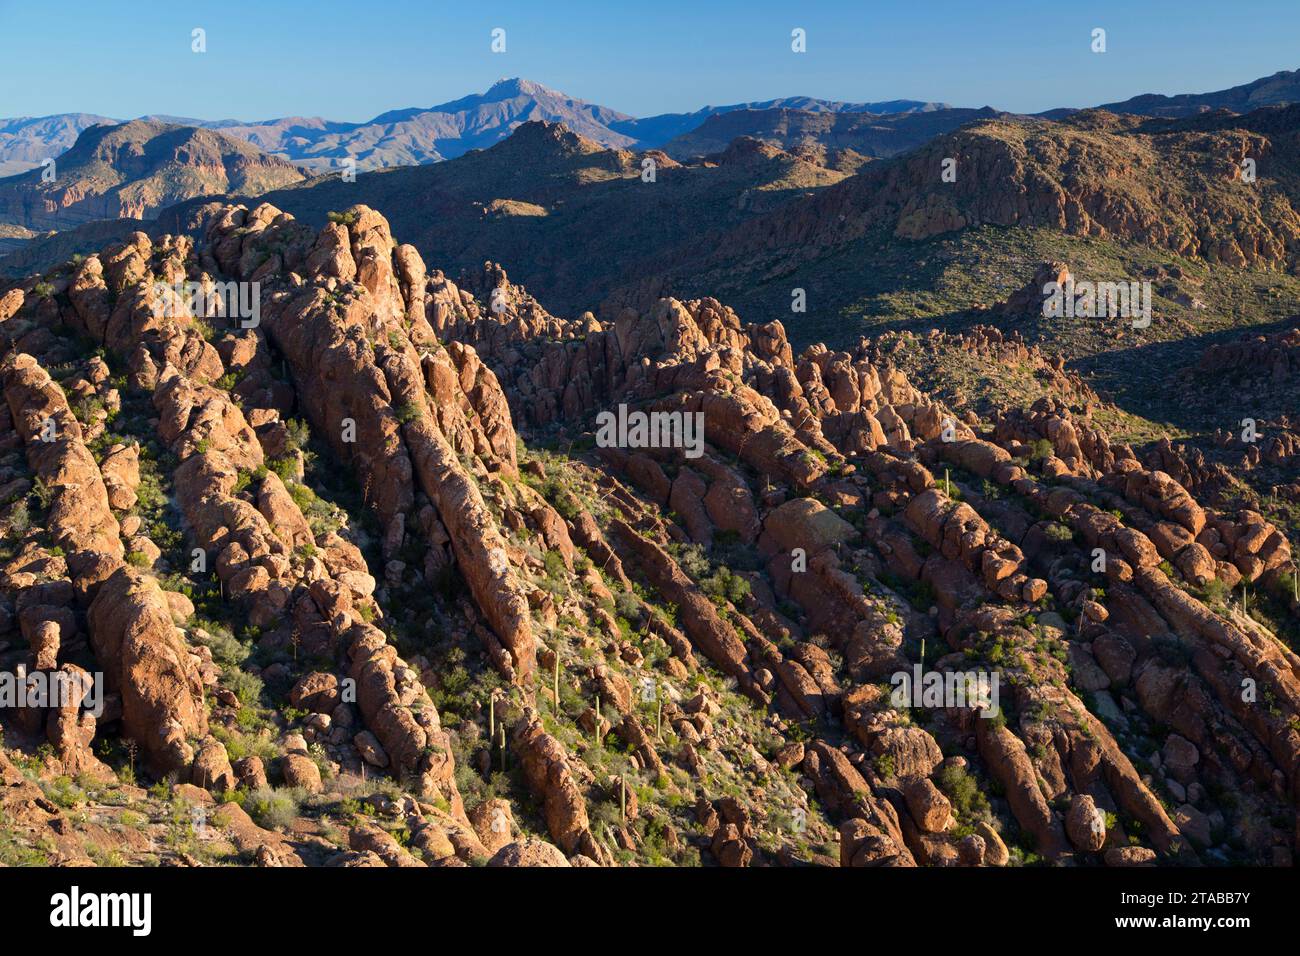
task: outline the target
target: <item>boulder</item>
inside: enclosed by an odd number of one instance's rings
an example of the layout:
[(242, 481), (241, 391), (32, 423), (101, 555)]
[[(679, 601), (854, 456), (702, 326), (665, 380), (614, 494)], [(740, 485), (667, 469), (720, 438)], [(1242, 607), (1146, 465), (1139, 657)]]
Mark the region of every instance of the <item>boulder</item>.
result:
[(569, 867), (570, 863), (561, 851), (553, 845), (544, 841), (533, 839), (527, 839), (506, 844), (494, 853), (487, 863), (488, 867)]

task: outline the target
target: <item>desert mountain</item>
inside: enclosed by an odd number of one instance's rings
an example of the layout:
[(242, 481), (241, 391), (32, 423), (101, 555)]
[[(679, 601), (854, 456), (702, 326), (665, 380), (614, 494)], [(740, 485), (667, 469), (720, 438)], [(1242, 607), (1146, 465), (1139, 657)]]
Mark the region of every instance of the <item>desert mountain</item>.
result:
[[(318, 229), (274, 207), (212, 202), (193, 209), (192, 236), (139, 234), (0, 289), (0, 624), (2, 664), (75, 678), (102, 671), (111, 691), (104, 710), (22, 708), (7, 724), (0, 759), (6, 861), (381, 866), (539, 865), (910, 866), (1291, 864), (1300, 762), (1300, 662), (1294, 650), (1293, 558), (1283, 530), (1257, 509), (1200, 489), (1207, 464), (1165, 443), (1137, 449), (1111, 435), (1108, 408), (1087, 386), (1022, 342), (989, 329), (918, 344), (961, 352), (1006, 376), (1023, 367), (1054, 393), (1027, 405), (981, 409), (936, 397), (899, 369), (887, 340), (793, 349), (780, 322), (748, 323), (719, 300), (662, 298), (604, 319), (556, 316), (490, 262), (454, 281), (394, 235), (375, 209), (347, 206)], [(1300, 371), (1294, 332), (1205, 352), (1194, 372), (1259, 378), (1260, 355), (1279, 390)], [(631, 409), (699, 420), (699, 441), (667, 447), (600, 438), (599, 416)], [(175, 296), (157, 280), (259, 284), (259, 322)], [(895, 681), (923, 668), (971, 695), (930, 704)], [(570, 158), (602, 154), (542, 123), (531, 134), (566, 140)], [(173, 822), (205, 805), (205, 841)], [(970, 682), (979, 674), (1000, 676), (998, 697)], [(131, 832), (100, 823), (127, 810)], [(1249, 585), (1252, 614), (1229, 597)], [(1011, 296), (999, 313), (1033, 304)]]
[[(1218, 113), (1173, 120), (1084, 112), (1059, 123), (1006, 117), (965, 126), (904, 155), (871, 163), (856, 175), (677, 251), (678, 264), (608, 298), (602, 317), (666, 294), (689, 298), (714, 290), (758, 318), (781, 318), (795, 344), (820, 341), (839, 347), (862, 334), (901, 333), (889, 359), (947, 397), (972, 405), (991, 396), (994, 405), (1028, 405), (1045, 395), (1038, 388), (1066, 366), (1121, 409), (1108, 421), (1116, 437), (1142, 444), (1158, 434), (1192, 436), (1200, 455), (1217, 456), (1234, 420), (1249, 416), (1277, 423), (1274, 434), (1292, 435), (1298, 408), (1254, 387), (1234, 394), (1232, 405), (1197, 372), (1203, 353), (1229, 354), (1243, 335), (1272, 342), (1294, 326), (1300, 226), (1300, 106), (1264, 108), (1242, 116)], [(1067, 320), (1044, 317), (1043, 286), (1071, 273), (1082, 281), (1137, 282), (1148, 294), (1154, 320), (1141, 330), (1122, 320)], [(1052, 366), (1017, 377), (960, 337), (989, 324), (1040, 352)], [(1236, 466), (1249, 450), (1238, 447), (1228, 468), (1239, 477), (1219, 484), (1240, 489), (1243, 480), (1264, 497), (1292, 484), (1285, 467), (1248, 473)], [(1045, 260), (1068, 264), (1028, 282)], [(792, 292), (803, 289), (807, 312), (791, 311)], [(955, 181), (944, 181), (943, 162), (955, 158)], [(932, 329), (958, 338), (927, 338)], [(1016, 308), (998, 308), (1010, 296)]]
[(939, 108), (943, 105), (904, 100), (879, 103), (857, 104), (794, 97), (757, 103), (704, 108), (696, 112), (638, 118), (572, 97), (524, 78), (501, 79), (485, 92), (426, 108), (392, 110), (360, 124), (340, 124), (318, 119), (291, 118), (244, 125), (225, 121), (218, 125), (226, 133), (246, 139), (265, 150), (319, 170), (335, 166), (344, 158), (354, 157), (362, 168), (421, 164), (454, 158), (474, 149), (485, 148), (509, 136), (516, 127), (528, 121), (560, 122), (580, 135), (608, 148), (654, 148), (714, 115), (745, 109), (789, 108), (819, 112), (912, 112)]
[[(520, 123), (537, 120), (561, 122), (574, 131), (606, 147), (654, 148), (700, 124), (711, 116), (737, 110), (785, 108), (813, 112), (905, 113), (947, 108), (945, 104), (905, 100), (853, 104), (799, 96), (638, 118), (566, 95), (529, 80), (516, 78), (501, 80), (486, 91), (430, 107), (397, 109), (358, 123), (333, 121), (317, 117), (286, 117), (257, 122), (215, 120), (149, 115), (141, 120), (214, 129), (318, 172), (339, 166), (344, 159), (354, 158), (362, 169), (430, 163), (456, 157), (472, 149), (485, 148), (507, 137)], [(33, 119), (0, 120), (0, 171), (19, 172), (70, 147), (79, 131), (96, 122), (118, 122), (78, 113)]]
[(770, 143), (788, 152), (811, 150), (833, 164), (835, 155), (847, 151), (865, 158), (882, 158), (906, 152), (936, 136), (977, 120), (998, 117), (998, 112), (990, 108), (978, 110), (945, 108), (909, 111), (886, 115), (857, 111), (804, 110), (787, 108), (735, 110), (710, 116), (696, 128), (663, 144), (662, 150), (678, 160), (721, 152), (737, 137), (745, 136)]
[[(1057, 122), (1006, 117), (982, 121), (938, 137), (906, 155), (868, 164), (857, 175), (746, 223), (721, 240), (697, 246), (698, 255), (712, 263), (675, 270), (736, 294), (743, 304), (757, 302), (765, 287), (780, 287), (783, 277), (816, 261), (826, 261), (853, 247), (860, 263), (861, 253), (888, 249), (907, 257), (907, 246), (992, 227), (1052, 231), (1057, 234), (1161, 249), (1175, 256), (1227, 266), (1293, 270), (1300, 247), (1300, 154), (1296, 142), (1300, 110), (1272, 108), (1245, 116), (1178, 121), (1145, 120), (1092, 110)], [(857, 299), (873, 270), (840, 270), (836, 282), (841, 303)], [(1244, 159), (1255, 159), (1257, 181), (1242, 182)], [(955, 181), (945, 181), (942, 174), (945, 160), (955, 159)]]
[(1213, 110), (1224, 109), (1237, 113), (1246, 113), (1264, 106), (1283, 105), (1300, 102), (1300, 71), (1279, 71), (1273, 75), (1227, 89), (1208, 93), (1175, 95), (1145, 94), (1120, 102), (1104, 104), (1098, 108), (1113, 112), (1165, 117), (1182, 117)]
[(342, 159), (352, 156), (362, 169), (436, 162), (497, 143), (522, 123), (534, 120), (561, 121), (577, 132), (609, 146), (631, 146), (633, 139), (610, 129), (612, 124), (632, 117), (566, 95), (530, 81), (518, 78), (501, 80), (486, 91), (432, 107), (394, 110), (358, 124), (332, 123), (324, 120), (295, 118), (243, 125), (222, 124), (222, 132), (248, 140), (263, 149), (316, 169), (337, 166)]
[(263, 153), (248, 144), (214, 131), (138, 121), (113, 126), (97, 125), (84, 130), (72, 148), (58, 158), (53, 182), (44, 182), (41, 168), (0, 180), (0, 220), (36, 230), (62, 229), (92, 220), (127, 217), (150, 218), (161, 208), (195, 196), (225, 193), (251, 196), (304, 179), (302, 173), (289, 162)]
[[(867, 157), (892, 155), (967, 120), (947, 104), (909, 100), (852, 103), (797, 96), (702, 108), (692, 112), (636, 117), (569, 96), (523, 78), (500, 80), (487, 91), (433, 106), (396, 109), (359, 123), (334, 121), (318, 117), (286, 117), (254, 122), (146, 115), (141, 120), (214, 129), (309, 168), (323, 172), (352, 157), (364, 169), (435, 162), (495, 144), (521, 123), (533, 120), (560, 122), (602, 146), (619, 148), (661, 148), (678, 158), (718, 151), (738, 135), (750, 135), (790, 149), (804, 142), (832, 149), (848, 149)], [(1099, 108), (1117, 112), (1178, 118), (1218, 108), (1244, 113), (1263, 106), (1300, 101), (1298, 71), (1283, 71), (1244, 85), (1212, 93), (1169, 96), (1146, 94)], [(0, 120), (0, 175), (23, 171), (70, 148), (79, 133), (92, 124), (120, 122), (88, 114), (62, 114)], [(1058, 119), (1076, 111), (1055, 109), (1043, 115)], [(839, 118), (814, 120), (799, 113), (834, 114)], [(720, 120), (734, 112), (765, 115)], [(890, 117), (872, 122), (855, 114)], [(863, 147), (834, 141), (857, 138)], [(689, 135), (707, 122), (708, 126), (694, 139)], [(927, 121), (924, 113), (942, 114)]]
[(898, 100), (864, 103), (854, 103), (825, 100), (803, 96), (790, 97), (720, 106), (707, 106), (691, 113), (669, 113), (643, 118), (631, 118), (611, 123), (611, 128), (616, 132), (630, 136), (643, 148), (660, 147), (677, 137), (690, 132), (713, 117), (741, 111), (760, 112), (772, 110), (791, 110), (810, 113), (839, 113), (906, 114), (950, 109), (948, 104), (906, 100)]
[[(1143, 126), (1134, 120), (1098, 112), (1077, 115), (1060, 123), (985, 121), (930, 142), (891, 165), (872, 166), (838, 188), (764, 223), (776, 231), (755, 237), (807, 248), (845, 241), (882, 222), (896, 239), (921, 240), (940, 233), (986, 224), (1044, 226), (1072, 234), (1111, 237), (1164, 246), (1176, 252), (1231, 264), (1287, 265), (1295, 253), (1300, 221), (1288, 197), (1297, 194), (1300, 156), (1291, 151), (1275, 154), (1267, 141), (1237, 123), (1217, 133), (1187, 133)], [(1241, 162), (1253, 156), (1266, 170), (1256, 188), (1243, 188)], [(955, 158), (955, 182), (941, 177), (944, 158)]]
[[(658, 153), (606, 149), (558, 124), (527, 123), (498, 145), (442, 164), (361, 174), (353, 184), (331, 176), (274, 193), (273, 202), (316, 226), (358, 198), (389, 213), (422, 254), (459, 272), (492, 260), (510, 261), (516, 278), (556, 307), (573, 313), (613, 297), (621, 304), (670, 291), (694, 297), (716, 290), (759, 315), (788, 316), (792, 273), (814, 294), (820, 315), (793, 323), (792, 338), (835, 338), (850, 327), (831, 328), (836, 311), (858, 308), (895, 279), (938, 308), (965, 308), (951, 293), (957, 273), (989, 286), (981, 301), (1007, 295), (1044, 258), (1080, 262), (1083, 252), (1060, 242), (1158, 251), (1159, 263), (1140, 253), (1141, 269), (1199, 271), (1197, 264), (1293, 271), (1300, 225), (1300, 107), (1270, 107), (1242, 116), (1214, 112), (1171, 121), (1084, 111), (1058, 122), (975, 111), (975, 121), (902, 154), (870, 163), (855, 175), (836, 165), (855, 150), (825, 150), (802, 139), (804, 122), (840, 124), (859, 114), (767, 111), (727, 114), (705, 125), (767, 116), (769, 133), (801, 142), (789, 150), (744, 136), (718, 153), (681, 164)], [(1025, 248), (1016, 259), (973, 260), (989, 229), (1054, 237), (1055, 248)], [(961, 243), (971, 255), (971, 272), (931, 273), (927, 249)], [(930, 111), (878, 119), (891, 136), (916, 124), (943, 123), (965, 111)], [(1196, 319), (1181, 302), (1228, 292), (1229, 285), (1211, 282), (1212, 292), (1178, 293), (1172, 306)], [(103, 233), (80, 244), (46, 244), (56, 257), (87, 250)], [(10, 275), (46, 261), (35, 255), (5, 264)], [(1122, 256), (1107, 251), (1105, 268), (1123, 273)], [(642, 182), (642, 163), (656, 161), (656, 182)], [(1256, 182), (1241, 181), (1245, 159), (1255, 160)], [(955, 182), (943, 181), (943, 161), (955, 159)], [(880, 300), (882, 311), (897, 311), (898, 300)]]
[[(360, 175), (351, 184), (336, 176), (275, 192), (268, 199), (308, 223), (324, 226), (330, 213), (358, 201), (388, 209), (396, 226), (426, 256), (456, 270), (478, 267), (487, 259), (518, 261), (518, 276), (574, 312), (600, 301), (608, 290), (669, 268), (677, 249), (843, 179), (844, 174), (754, 140), (739, 140), (723, 153), (689, 165), (679, 164), (661, 153), (607, 149), (558, 123), (528, 122), (496, 146), (435, 165), (386, 170)], [(655, 163), (655, 182), (643, 182), (643, 162)]]
[[(1150, 249), (1169, 257), (1236, 268), (1293, 269), (1300, 226), (1300, 151), (1296, 144), (1300, 108), (1269, 108), (1242, 117), (1206, 116), (1171, 122), (1089, 111), (1058, 122), (999, 114), (940, 135), (908, 153), (870, 163), (853, 176), (823, 166), (828, 156), (803, 144), (791, 152), (746, 137), (702, 161), (660, 163), (654, 184), (640, 181), (643, 154), (604, 149), (555, 125), (530, 124), (496, 147), (437, 166), (360, 175), (354, 184), (331, 178), (274, 194), (275, 204), (316, 225), (355, 198), (385, 209), (422, 254), (460, 270), (489, 259), (510, 261), (519, 280), (557, 307), (573, 312), (613, 297), (622, 304), (674, 291), (683, 296), (703, 296), (711, 287), (767, 317), (788, 316), (793, 285), (813, 289), (826, 322), (815, 334), (836, 340), (828, 309), (849, 309), (890, 280), (930, 282), (918, 244), (964, 242), (991, 229), (1013, 229)], [(976, 281), (1004, 275), (986, 303), (1013, 290), (1043, 257), (1079, 260), (1075, 250), (1039, 249), (1000, 269), (971, 264)], [(900, 125), (944, 118), (939, 111), (899, 117)], [(1241, 182), (1242, 161), (1256, 158), (1257, 181)], [(811, 336), (808, 317), (791, 325), (792, 338)], [(954, 158), (956, 181), (943, 181), (943, 162)], [(935, 300), (934, 289), (921, 287), (917, 293)]]

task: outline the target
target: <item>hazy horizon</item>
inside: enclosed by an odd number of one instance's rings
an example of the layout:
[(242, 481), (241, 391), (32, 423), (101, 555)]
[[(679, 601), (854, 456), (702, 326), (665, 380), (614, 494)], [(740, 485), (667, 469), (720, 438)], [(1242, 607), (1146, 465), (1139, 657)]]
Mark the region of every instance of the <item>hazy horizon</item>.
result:
[[(252, 121), (288, 116), (314, 116), (359, 123), (392, 109), (430, 106), (484, 91), (501, 78), (523, 77), (580, 99), (638, 117), (795, 95), (854, 102), (910, 99), (1031, 113), (1058, 107), (1084, 107), (1150, 93), (1198, 93), (1230, 87), (1300, 65), (1289, 38), (1300, 25), (1300, 7), (1272, 0), (1223, 7), (1205, 2), (1155, 3), (1133, 10), (1116, 3), (1091, 4), (1086, 11), (1048, 10), (1024, 0), (1006, 0), (981, 6), (939, 1), (882, 11), (834, 1), (803, 10), (776, 3), (692, 5), (671, 2), (650, 10), (577, 2), (558, 12), (502, 3), (493, 12), (464, 15), (407, 0), (358, 9), (337, 0), (273, 7), (238, 1), (213, 10), (184, 10), (146, 0), (125, 20), (111, 8), (75, 3), (29, 5), (0, 1), (0, 61), (7, 81), (0, 95), (0, 117), (82, 112), (123, 119), (149, 115)], [(45, 45), (18, 41), (55, 30), (64, 56), (51, 70)], [(349, 68), (349, 50), (389, 50)], [(1091, 32), (1106, 29), (1107, 53), (1091, 52)], [(791, 52), (791, 30), (806, 30), (807, 52)], [(506, 52), (491, 52), (491, 31), (505, 29)], [(206, 53), (191, 52), (194, 28), (206, 30)]]

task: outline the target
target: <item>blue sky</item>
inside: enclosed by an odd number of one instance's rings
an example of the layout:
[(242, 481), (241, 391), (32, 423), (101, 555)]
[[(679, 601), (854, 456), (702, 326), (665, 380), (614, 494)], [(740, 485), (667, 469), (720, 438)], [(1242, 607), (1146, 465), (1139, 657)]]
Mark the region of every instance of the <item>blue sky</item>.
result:
[[(119, 117), (158, 113), (214, 119), (310, 115), (357, 122), (393, 108), (431, 105), (485, 89), (502, 76), (520, 76), (637, 116), (795, 94), (856, 101), (910, 98), (1027, 112), (1119, 100), (1143, 92), (1201, 92), (1236, 85), (1282, 69), (1300, 68), (1300, 0), (1167, 0), (1071, 3), (1049, 0), (939, 0), (828, 2), (700, 0), (498, 3), (264, 0), (207, 2), (0, 0), (0, 117), (86, 111)], [(1106, 28), (1108, 51), (1099, 55), (1088, 49), (1093, 27)], [(807, 53), (790, 52), (790, 30), (807, 30)], [(191, 53), (191, 29), (207, 30), (207, 53)], [(490, 52), (490, 30), (506, 29), (506, 53)]]

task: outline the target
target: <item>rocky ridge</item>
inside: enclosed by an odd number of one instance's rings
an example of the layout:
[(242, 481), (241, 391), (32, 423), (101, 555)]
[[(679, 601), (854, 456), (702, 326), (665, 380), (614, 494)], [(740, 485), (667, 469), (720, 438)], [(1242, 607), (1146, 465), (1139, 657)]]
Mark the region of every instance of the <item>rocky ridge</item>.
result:
[[(1300, 660), (1286, 643), (1222, 594), (1244, 582), (1285, 605), (1294, 562), (1286, 538), (1258, 515), (1208, 507), (1166, 470), (1152, 467), (1062, 401), (976, 414), (933, 400), (866, 339), (851, 350), (792, 349), (779, 322), (750, 326), (716, 299), (665, 300), (605, 317), (556, 318), (492, 262), (453, 281), (396, 240), (377, 211), (353, 206), (316, 231), (275, 208), (213, 204), (201, 211), (201, 238), (131, 236), (124, 244), (0, 291), (8, 545), (0, 584), (17, 641), (5, 653), (38, 669), (103, 669), (113, 698), (96, 725), (85, 713), (16, 711), (17, 752), (41, 752), (24, 781), (63, 792), (84, 765), (107, 777), (135, 771), (135, 747), (173, 800), (226, 800), (212, 815), (234, 859), (257, 863), (579, 865), (629, 863), (949, 865), (1291, 862), (1300, 771)], [(595, 415), (616, 408), (703, 416), (702, 452), (597, 445)], [(996, 716), (974, 701), (909, 707), (891, 695), (891, 680), (917, 665), (941, 675), (997, 674), (1001, 690)], [(259, 283), (260, 323), (158, 299), (178, 281)], [(91, 741), (123, 740), (102, 769)], [(298, 823), (272, 811), (292, 794)]]

